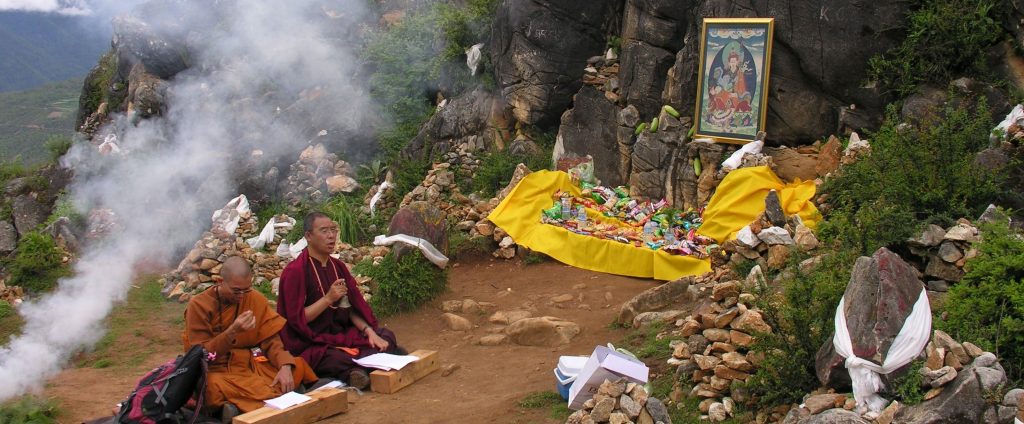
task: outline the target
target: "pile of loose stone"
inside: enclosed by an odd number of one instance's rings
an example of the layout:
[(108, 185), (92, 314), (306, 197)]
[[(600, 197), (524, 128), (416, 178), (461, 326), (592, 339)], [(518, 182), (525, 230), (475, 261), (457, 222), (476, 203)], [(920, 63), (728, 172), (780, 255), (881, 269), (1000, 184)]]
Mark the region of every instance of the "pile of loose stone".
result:
[(713, 421), (722, 421), (732, 414), (732, 405), (736, 402), (746, 402), (746, 397), (739, 393), (733, 400), (733, 388), (740, 386), (749, 379), (763, 360), (763, 356), (747, 350), (754, 343), (754, 334), (772, 332), (771, 327), (765, 322), (761, 313), (753, 304), (756, 299), (751, 293), (741, 293), (741, 281), (728, 281), (712, 285), (710, 303), (701, 304), (690, 316), (676, 321), (676, 326), (684, 339), (673, 341), (670, 345), (673, 351), (669, 365), (676, 367), (676, 373), (680, 380), (694, 384), (689, 394), (701, 398), (700, 410)]
[(599, 387), (597, 394), (585, 402), (582, 409), (575, 412), (568, 417), (566, 424), (606, 423), (615, 424), (652, 424), (659, 423), (670, 424), (671, 420), (666, 407), (660, 400), (654, 397), (650, 397), (642, 385), (621, 379), (616, 381), (605, 380)]
[(963, 267), (967, 261), (977, 256), (979, 251), (971, 245), (981, 240), (978, 229), (965, 219), (960, 219), (956, 224), (946, 229), (933, 224), (928, 226), (919, 236), (907, 241), (911, 252), (919, 257), (919, 261), (914, 261), (907, 258), (909, 262), (916, 266), (923, 274), (928, 290), (936, 292), (946, 292), (952, 284), (959, 281), (965, 273)]
[(734, 240), (728, 241), (721, 246), (730, 256), (730, 261), (736, 263), (745, 260), (754, 260), (767, 269), (780, 269), (784, 267), (789, 259), (794, 247), (805, 252), (818, 248), (819, 242), (812, 230), (803, 224), (798, 216), (794, 215), (787, 218), (782, 210), (777, 192), (772, 190), (765, 199), (766, 210), (760, 217), (741, 229)]
[[(293, 260), (290, 253), (277, 255), (278, 246), (282, 244), (291, 228), (287, 227), (276, 228), (274, 239), (261, 250), (254, 249), (245, 241), (259, 233), (255, 216), (250, 212), (242, 212), (240, 216), (238, 228), (231, 234), (225, 232), (216, 222), (211, 230), (204, 233), (173, 271), (165, 275), (160, 281), (163, 287), (163, 294), (170, 299), (186, 303), (193, 294), (201, 292), (219, 281), (220, 270), (223, 263), (229, 256), (240, 256), (248, 260), (252, 267), (256, 280), (255, 285), (269, 284), (276, 295), (280, 275), (286, 265)], [(350, 266), (367, 258), (380, 262), (390, 249), (383, 246), (365, 246), (356, 248), (344, 243), (338, 243), (334, 253), (340, 259)], [(357, 277), (361, 290), (365, 295), (371, 292), (370, 279)], [(288, 221), (287, 215), (279, 215), (278, 220)]]
[(330, 195), (338, 193), (350, 193), (358, 189), (359, 185), (352, 177), (354, 171), (348, 163), (338, 158), (336, 154), (328, 152), (322, 143), (307, 147), (302, 151), (297, 161), (291, 165), (288, 177), (284, 184), (285, 200), (294, 205), (307, 201), (319, 202), (324, 200)]
[(595, 56), (588, 59), (587, 66), (584, 70), (583, 80), (583, 84), (592, 86), (604, 92), (605, 97), (610, 101), (614, 103), (618, 102), (620, 95), (620, 82), (619, 77), (620, 65), (617, 56), (612, 49), (609, 49), (605, 56)]

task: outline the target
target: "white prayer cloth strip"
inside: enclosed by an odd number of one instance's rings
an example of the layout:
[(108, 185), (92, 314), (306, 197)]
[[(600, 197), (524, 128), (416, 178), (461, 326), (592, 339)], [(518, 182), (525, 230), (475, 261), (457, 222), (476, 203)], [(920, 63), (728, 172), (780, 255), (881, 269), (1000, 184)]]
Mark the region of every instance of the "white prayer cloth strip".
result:
[(930, 338), (931, 333), (932, 315), (926, 291), (922, 288), (921, 292), (912, 310), (886, 354), (883, 364), (879, 365), (854, 355), (852, 343), (844, 311), (845, 297), (840, 302), (836, 310), (834, 344), (836, 351), (846, 359), (845, 364), (851, 378), (858, 413), (878, 412), (885, 408), (889, 402), (877, 394), (884, 388), (879, 374), (889, 374), (915, 359), (925, 347)]

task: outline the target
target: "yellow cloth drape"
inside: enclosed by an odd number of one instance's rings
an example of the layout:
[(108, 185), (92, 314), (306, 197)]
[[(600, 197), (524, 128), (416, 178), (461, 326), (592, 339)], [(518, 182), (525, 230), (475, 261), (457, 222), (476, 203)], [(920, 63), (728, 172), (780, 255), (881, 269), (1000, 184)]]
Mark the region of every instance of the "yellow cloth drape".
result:
[[(590, 270), (637, 277), (669, 280), (709, 272), (711, 268), (709, 260), (671, 254), (609, 240), (577, 234), (560, 227), (540, 223), (541, 211), (553, 205), (552, 195), (559, 189), (579, 197), (580, 189), (571, 183), (567, 173), (556, 171), (539, 171), (526, 176), (490, 214), (487, 219), (508, 233), (517, 244), (549, 256), (568, 265)], [(764, 210), (764, 199), (770, 189), (779, 190), (782, 205), (787, 214), (799, 213), (806, 223), (813, 226), (817, 212), (810, 200), (814, 193), (814, 183), (783, 184), (767, 167), (741, 169), (730, 173), (721, 184), (705, 212), (701, 233), (721, 241), (726, 237), (734, 237), (736, 232), (749, 223)], [(600, 217), (601, 222), (622, 224), (615, 220), (601, 216), (595, 210), (587, 210), (591, 218)]]
[(764, 212), (764, 202), (770, 190), (775, 189), (778, 193), (781, 205), (786, 215), (799, 215), (807, 227), (814, 229), (821, 216), (811, 200), (815, 194), (816, 188), (813, 181), (785, 183), (781, 180), (766, 166), (743, 168), (730, 172), (717, 188), (703, 214), (704, 221), (698, 233), (712, 238), (721, 243), (735, 238), (737, 232)]
[[(541, 211), (553, 205), (552, 195), (559, 189), (577, 196), (581, 194), (580, 189), (571, 183), (567, 173), (556, 171), (539, 171), (527, 175), (491, 213), (487, 219), (507, 232), (517, 244), (542, 253), (571, 266), (596, 271), (638, 277), (671, 280), (687, 275), (700, 274), (710, 271), (709, 261), (686, 256), (671, 255), (665, 252), (636, 247), (632, 245), (573, 233), (563, 228), (541, 223)], [(588, 216), (597, 216), (593, 211), (588, 211)]]

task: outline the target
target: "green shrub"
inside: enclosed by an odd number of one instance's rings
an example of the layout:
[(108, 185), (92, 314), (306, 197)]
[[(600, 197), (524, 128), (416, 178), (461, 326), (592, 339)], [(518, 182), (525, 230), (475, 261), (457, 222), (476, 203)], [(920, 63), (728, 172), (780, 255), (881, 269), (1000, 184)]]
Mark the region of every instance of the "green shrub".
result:
[(10, 265), (11, 284), (20, 286), (28, 291), (37, 293), (49, 290), (55, 286), (58, 279), (69, 274), (68, 268), (62, 264), (62, 253), (50, 236), (34, 231), (25, 235), (20, 241), (13, 260)]
[(936, 320), (935, 326), (948, 332), (957, 340), (968, 341), (996, 354), (1012, 380), (1017, 381), (1024, 379), (1024, 240), (1004, 223), (982, 225), (983, 242), (975, 245), (981, 254), (967, 263), (967, 272), (960, 282), (952, 286), (943, 307), (946, 320)]
[(491, 253), (494, 249), (495, 244), (491, 238), (486, 236), (479, 236), (472, 239), (467, 233), (457, 230), (449, 231), (449, 254), (450, 258), (455, 259), (465, 258), (480, 255), (486, 255)]
[(53, 400), (33, 397), (25, 397), (16, 401), (0, 406), (0, 423), (15, 424), (46, 424), (57, 423), (56, 419), (60, 413), (59, 408)]
[(768, 407), (785, 403), (799, 402), (804, 394), (820, 386), (815, 371), (815, 357), (818, 350), (833, 333), (835, 312), (850, 277), (850, 270), (854, 257), (851, 253), (837, 252), (823, 257), (819, 265), (806, 273), (799, 270), (800, 255), (794, 255), (783, 273), (793, 277), (784, 279), (781, 292), (769, 287), (758, 287), (759, 298), (757, 305), (762, 311), (765, 322), (772, 327), (774, 332), (769, 334), (756, 334), (756, 341), (751, 350), (764, 354), (765, 358), (760, 367), (747, 383), (752, 394), (757, 394), (759, 406)]
[(919, 372), (925, 362), (919, 360), (912, 362), (904, 375), (896, 378), (892, 383), (892, 387), (888, 391), (895, 396), (895, 398), (905, 405), (917, 405), (923, 401), (924, 392), (922, 384), (924, 379)]
[(4, 300), (0, 300), (0, 320), (7, 318), (16, 314), (14, 307), (8, 302)]
[(372, 293), (371, 305), (376, 313), (386, 316), (412, 310), (432, 299), (445, 290), (447, 282), (447, 271), (438, 268), (423, 257), (419, 250), (413, 250), (397, 260), (393, 252), (386, 255), (380, 265), (374, 266), (368, 261), (364, 261), (354, 266), (353, 273), (372, 277), (376, 285), (376, 291)]
[(44, 144), (45, 147), (50, 154), (51, 159), (54, 163), (69, 150), (72, 145), (72, 139), (66, 136), (51, 136)]
[(97, 110), (104, 101), (108, 103), (108, 112), (113, 112), (119, 107), (125, 96), (127, 90), (114, 90), (114, 83), (117, 78), (117, 56), (114, 51), (110, 51), (101, 58), (95, 70), (95, 77), (91, 79), (87, 77), (85, 90), (79, 106), (85, 113), (86, 118)]
[(986, 55), (990, 47), (1006, 37), (1006, 33), (1000, 23), (1003, 6), (999, 0), (916, 0), (911, 2), (912, 10), (908, 15), (907, 36), (900, 45), (870, 59), (868, 65), (868, 77), (879, 82), (885, 90), (896, 93), (901, 99), (911, 94), (923, 83), (944, 83), (963, 75), (985, 77), (989, 72), (986, 65)]
[(997, 200), (1001, 194), (999, 175), (985, 170), (974, 164), (975, 153), (987, 147), (992, 121), (983, 100), (979, 100), (977, 108), (972, 111), (965, 107), (948, 106), (942, 111), (945, 118), (937, 122), (927, 122), (917, 127), (898, 128), (899, 119), (895, 107), (889, 107), (886, 123), (871, 138), (871, 154), (846, 167), (823, 185), (822, 191), (829, 194), (829, 202), (833, 208), (821, 230), (822, 237), (854, 246), (859, 253), (867, 255), (881, 247), (902, 241), (912, 236), (927, 223), (949, 225), (958, 218), (976, 216), (990, 203)]

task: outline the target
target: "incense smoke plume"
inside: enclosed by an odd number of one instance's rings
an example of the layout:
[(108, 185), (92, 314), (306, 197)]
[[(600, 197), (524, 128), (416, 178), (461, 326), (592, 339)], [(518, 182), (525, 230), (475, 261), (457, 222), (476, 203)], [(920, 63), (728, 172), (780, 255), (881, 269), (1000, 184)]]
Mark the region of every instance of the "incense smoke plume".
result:
[[(143, 260), (173, 261), (210, 226), (211, 213), (237, 194), (237, 176), (258, 149), (265, 163), (292, 163), (313, 138), (355, 154), (369, 146), (356, 144), (379, 117), (359, 77), (358, 40), (369, 14), (362, 0), (225, 1), (167, 0), (143, 5), (132, 14), (163, 36), (184, 43), (191, 66), (171, 79), (167, 91), (167, 109), (161, 117), (142, 120), (120, 115), (102, 133), (117, 140), (123, 155), (100, 155), (94, 145), (78, 142), (63, 160), (77, 175), (71, 192), (78, 211), (107, 208), (114, 212), (123, 229), (87, 247), (74, 267), (75, 275), (62, 280), (54, 292), (19, 308), (26, 322), (22, 334), (0, 349), (0, 402), (36, 388), (57, 373), (75, 353), (94, 344), (103, 335), (103, 320), (117, 302), (123, 301), (134, 277), (132, 265)], [(0, 0), (0, 9), (47, 7), (56, 12), (95, 6), (93, 2)]]

